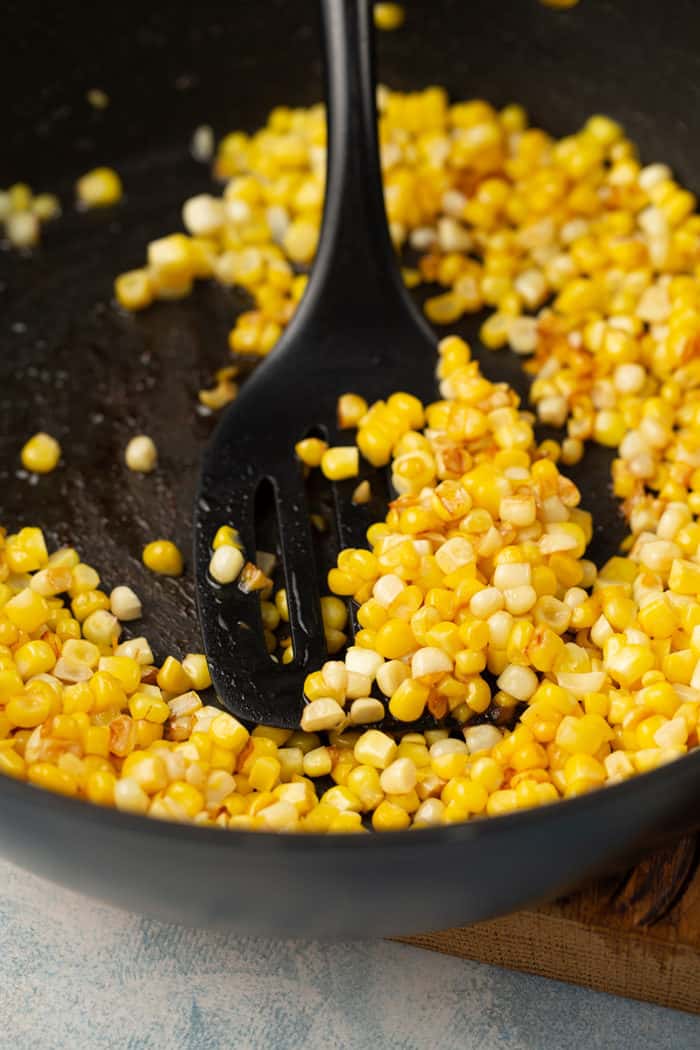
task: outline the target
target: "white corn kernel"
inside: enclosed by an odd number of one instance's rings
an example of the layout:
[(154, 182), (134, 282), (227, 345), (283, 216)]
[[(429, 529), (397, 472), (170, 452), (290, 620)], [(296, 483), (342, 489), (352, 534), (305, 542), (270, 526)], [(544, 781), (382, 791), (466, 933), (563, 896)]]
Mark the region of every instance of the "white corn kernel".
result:
[(358, 763), (372, 766), (379, 769), (386, 769), (396, 755), (398, 748), (396, 742), (388, 735), (378, 730), (370, 729), (361, 735), (355, 744), (353, 754)]
[(301, 718), (301, 729), (308, 733), (328, 729), (338, 728), (346, 718), (342, 707), (333, 698), (319, 698), (306, 705), (303, 710)]
[(136, 593), (128, 586), (121, 585), (113, 589), (110, 595), (110, 608), (113, 615), (117, 617), (120, 621), (128, 621), (140, 618), (142, 614), (142, 605)]
[(128, 468), (134, 472), (149, 473), (153, 471), (157, 464), (157, 449), (152, 439), (146, 435), (137, 435), (130, 440), (125, 451), (125, 461)]
[(228, 545), (222, 545), (214, 551), (209, 564), (209, 574), (216, 582), (223, 585), (231, 583), (238, 577), (243, 568), (245, 561), (244, 556), (238, 548)]
[[(410, 670), (404, 662), (397, 660), (390, 660), (380, 666), (376, 673), (376, 680), (379, 688), (385, 696), (391, 697), (398, 688), (400, 684), (410, 676)], [(700, 643), (698, 647), (700, 650)]]
[(203, 653), (188, 653), (182, 662), (182, 666), (192, 685), (193, 689), (198, 690), (202, 690), (210, 687), (212, 683), (206, 657)]
[(29, 211), (11, 212), (5, 220), (5, 231), (8, 239), (14, 248), (27, 248), (35, 246), (39, 242), (40, 224), (36, 215)]
[(465, 566), (475, 563), (475, 555), (472, 543), (460, 537), (454, 537), (444, 542), (435, 552), (435, 559), (441, 571), (447, 575)]
[(140, 665), (145, 666), (152, 665), (154, 660), (153, 654), (149, 644), (145, 637), (137, 637), (128, 640), (118, 645), (115, 651), (115, 655), (122, 656), (127, 656), (136, 660)]
[(688, 729), (686, 721), (683, 717), (674, 717), (658, 729), (654, 736), (654, 742), (661, 748), (673, 748), (682, 747), (686, 743), (688, 735)]
[(534, 693), (539, 683), (537, 676), (531, 668), (512, 664), (506, 667), (497, 680), (499, 688), (510, 695), (521, 701), (528, 700)]
[(486, 587), (473, 595), (470, 601), (469, 608), (473, 615), (481, 619), (488, 619), (490, 616), (504, 608), (504, 599), (502, 591), (496, 587)]
[(537, 600), (537, 594), (534, 588), (530, 584), (513, 588), (505, 589), (504, 595), (506, 610), (514, 616), (519, 616), (530, 610)]
[(218, 232), (223, 225), (226, 217), (225, 205), (222, 201), (207, 194), (200, 194), (187, 200), (184, 205), (182, 211), (183, 223), (190, 234), (197, 236), (209, 236)]
[(328, 689), (329, 693), (338, 694), (344, 698), (346, 694), (348, 682), (348, 672), (345, 664), (341, 661), (328, 661), (321, 667), (321, 674)]
[(426, 827), (441, 825), (443, 815), (445, 808), (445, 804), (438, 798), (432, 798), (428, 797), (423, 801), (414, 815), (413, 822), (413, 827)]
[(114, 802), (117, 809), (127, 812), (143, 814), (147, 812), (150, 800), (148, 796), (134, 778), (126, 777), (116, 781), (114, 788)]
[(396, 574), (385, 574), (378, 579), (374, 585), (373, 590), (373, 596), (377, 602), (385, 608), (391, 605), (394, 600), (405, 588), (405, 583)]
[(414, 789), (417, 779), (417, 773), (415, 765), (410, 758), (398, 758), (385, 768), (380, 777), (380, 785), (383, 791), (388, 794), (404, 794)]
[(364, 675), (373, 681), (384, 662), (384, 658), (377, 652), (357, 646), (353, 646), (348, 649), (345, 657), (345, 664), (348, 671)]
[(493, 585), (501, 591), (531, 584), (531, 565), (526, 562), (521, 563), (509, 563), (497, 565), (494, 571), (493, 578)]
[(502, 735), (500, 731), (494, 726), (484, 724), (466, 728), (464, 731), (465, 740), (469, 753), (472, 754), (482, 751), (489, 751), (501, 741)]
[(349, 713), (350, 720), (353, 725), (362, 725), (369, 724), (380, 721), (385, 717), (386, 712), (383, 704), (377, 699), (370, 697), (363, 697), (354, 700), (351, 705)]
[(299, 814), (295, 806), (291, 802), (281, 800), (268, 805), (257, 814), (265, 828), (274, 831), (278, 831), (293, 830), (299, 822)]
[(429, 678), (451, 672), (453, 668), (453, 662), (449, 655), (441, 649), (433, 646), (427, 646), (417, 650), (411, 660), (411, 671), (413, 678), (418, 679)]
[(347, 681), (345, 692), (347, 699), (352, 700), (368, 697), (372, 686), (372, 681), (369, 676), (355, 672), (350, 672), (346, 671)]

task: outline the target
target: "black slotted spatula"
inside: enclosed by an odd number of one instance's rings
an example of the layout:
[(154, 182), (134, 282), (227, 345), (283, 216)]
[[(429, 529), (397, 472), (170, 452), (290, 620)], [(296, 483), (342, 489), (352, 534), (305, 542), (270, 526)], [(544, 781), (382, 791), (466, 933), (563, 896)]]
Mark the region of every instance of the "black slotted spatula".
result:
[[(387, 228), (378, 151), (372, 47), (371, 3), (366, 0), (321, 0), (325, 60), (328, 131), (327, 185), (321, 238), (308, 287), (294, 318), (271, 355), (244, 386), (237, 400), (227, 409), (205, 453), (195, 514), (195, 552), (199, 616), (214, 686), (224, 707), (245, 720), (283, 727), (298, 726), (303, 706), (303, 680), (326, 658), (317, 576), (302, 472), (293, 445), (315, 427), (323, 427), (333, 443), (349, 444), (334, 431), (337, 400), (342, 392), (353, 389), (371, 401), (402, 388), (425, 400), (434, 395), (435, 339), (405, 291)], [(208, 575), (212, 538), (225, 522), (237, 528), (249, 559), (255, 559), (255, 494), (263, 481), (273, 486), (294, 656), (293, 664), (282, 666), (272, 661), (265, 648), (257, 594), (244, 594), (235, 583), (218, 587)], [(334, 486), (340, 546), (365, 545), (366, 516), (351, 502), (348, 482)]]

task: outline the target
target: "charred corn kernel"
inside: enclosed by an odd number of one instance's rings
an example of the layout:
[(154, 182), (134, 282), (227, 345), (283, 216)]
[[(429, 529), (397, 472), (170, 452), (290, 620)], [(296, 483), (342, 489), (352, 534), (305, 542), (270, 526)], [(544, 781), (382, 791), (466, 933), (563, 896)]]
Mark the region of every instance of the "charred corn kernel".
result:
[(299, 441), (295, 446), (295, 451), (298, 458), (308, 467), (315, 468), (321, 466), (323, 457), (328, 450), (328, 443), (318, 438), (311, 437)]
[(44, 474), (52, 472), (57, 466), (61, 456), (61, 447), (57, 440), (47, 433), (38, 432), (24, 445), (21, 451), (21, 462), (25, 469), (35, 474)]
[(356, 447), (338, 447), (327, 448), (322, 456), (320, 466), (325, 477), (333, 481), (338, 481), (357, 476), (359, 472), (359, 455)]
[(182, 554), (174, 543), (168, 540), (158, 539), (147, 544), (142, 553), (142, 559), (145, 566), (153, 572), (168, 576), (181, 576), (184, 568)]
[(129, 470), (140, 473), (150, 473), (156, 468), (158, 456), (156, 446), (152, 438), (147, 435), (137, 435), (128, 442), (125, 452), (125, 462)]
[(88, 172), (76, 182), (76, 194), (79, 204), (86, 208), (109, 206), (114, 204), (121, 200), (123, 193), (120, 177), (114, 170), (106, 167), (100, 167)]

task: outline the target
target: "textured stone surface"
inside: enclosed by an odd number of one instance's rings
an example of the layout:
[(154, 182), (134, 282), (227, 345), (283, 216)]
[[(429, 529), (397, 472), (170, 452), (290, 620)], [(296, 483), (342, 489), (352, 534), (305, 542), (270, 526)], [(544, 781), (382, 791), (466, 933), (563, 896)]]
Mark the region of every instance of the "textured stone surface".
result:
[(424, 1050), (576, 1050), (580, 1048), (684, 1050), (700, 1045), (700, 1018), (382, 941), (347, 944), (243, 939), (163, 925), (104, 906), (52, 885), (7, 864), (0, 863), (0, 1048), (58, 1050), (233, 1050)]

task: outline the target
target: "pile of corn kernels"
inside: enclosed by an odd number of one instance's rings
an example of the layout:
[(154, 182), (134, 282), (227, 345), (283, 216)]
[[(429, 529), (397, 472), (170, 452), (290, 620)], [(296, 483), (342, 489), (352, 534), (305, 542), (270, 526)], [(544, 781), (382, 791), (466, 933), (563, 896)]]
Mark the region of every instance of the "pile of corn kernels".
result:
[[(298, 447), (300, 460), (333, 476), (353, 476), (360, 454), (376, 467), (390, 463), (398, 498), (368, 535), (369, 549), (342, 551), (328, 581), (333, 594), (354, 598), (361, 628), (347, 654), (308, 676), (302, 730), (247, 729), (196, 695), (209, 681), (200, 654), (156, 666), (145, 639), (120, 640), (120, 623), (96, 577), (71, 550), (48, 556), (37, 529), (5, 539), (0, 566), (0, 771), (73, 795), (158, 817), (237, 828), (326, 831), (387, 830), (447, 823), (534, 806), (614, 783), (679, 757), (698, 744), (700, 665), (700, 226), (694, 199), (663, 164), (641, 165), (634, 146), (614, 120), (595, 115), (578, 134), (557, 141), (529, 124), (519, 105), (498, 111), (481, 100), (450, 105), (441, 88), (408, 95), (379, 90), (380, 135), (387, 207), (394, 244), (418, 252), (417, 266), (404, 271), (407, 283), (437, 282), (444, 290), (426, 301), (427, 317), (441, 325), (488, 307), (480, 341), (527, 356), (538, 419), (568, 429), (564, 440), (536, 443), (531, 415), (507, 386), (486, 380), (462, 340), (451, 336), (440, 343), (440, 401), (426, 407), (405, 392), (355, 413), (356, 443), (344, 451)], [(116, 279), (116, 299), (128, 310), (189, 293), (195, 279), (208, 277), (249, 291), (255, 307), (238, 317), (229, 338), (234, 352), (267, 355), (295, 311), (318, 240), (324, 187), (325, 125), (323, 108), (276, 109), (262, 131), (225, 137), (214, 170), (226, 183), (222, 197), (196, 196), (182, 210), (186, 229), (149, 244), (147, 266)], [(624, 554), (598, 569), (583, 556), (593, 527), (576, 488), (557, 467), (579, 461), (589, 439), (617, 449), (612, 482), (631, 527)], [(380, 695), (408, 732), (396, 737), (366, 726), (384, 713)], [(462, 728), (410, 732), (410, 723), (427, 711)], [(206, 394), (213, 409), (236, 396), (230, 371)], [(233, 532), (217, 561), (242, 569)]]

